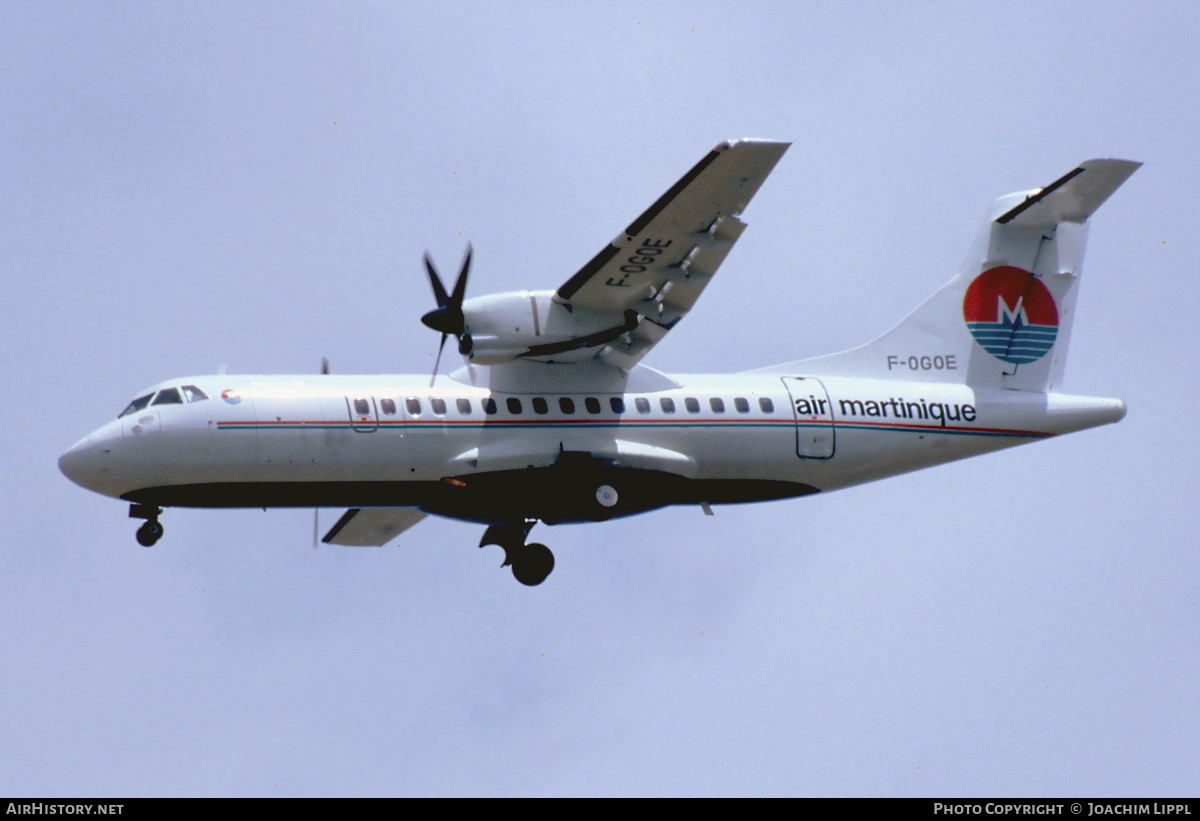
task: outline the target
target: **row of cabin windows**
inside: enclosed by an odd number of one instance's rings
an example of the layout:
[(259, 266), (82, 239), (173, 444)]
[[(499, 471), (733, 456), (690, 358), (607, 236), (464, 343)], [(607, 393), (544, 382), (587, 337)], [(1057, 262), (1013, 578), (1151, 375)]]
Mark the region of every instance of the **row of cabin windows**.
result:
[[(550, 412), (550, 402), (542, 397), (534, 397), (530, 401), (533, 413), (543, 415)], [(561, 414), (570, 415), (576, 413), (576, 401), (569, 397), (560, 397), (557, 402)], [(411, 397), (404, 400), (406, 413), (411, 416), (419, 416), (422, 411), (421, 399)], [(603, 411), (601, 401), (595, 397), (586, 397), (582, 405), (588, 414), (599, 414)], [(514, 415), (522, 414), (524, 409), (522, 400), (517, 397), (508, 397), (505, 401), (507, 411)], [(627, 413), (624, 397), (609, 397), (608, 404), (611, 412), (617, 414)], [(674, 414), (677, 409), (675, 399), (663, 396), (658, 401), (661, 413)], [(436, 415), (445, 415), (447, 410), (446, 400), (432, 397), (429, 401), (431, 411)], [(709, 408), (713, 414), (726, 413), (725, 399), (712, 397), (707, 400)], [(396, 415), (397, 403), (392, 399), (380, 399), (379, 410), (385, 415)], [(686, 412), (696, 414), (701, 412), (701, 401), (694, 397), (685, 397), (683, 402)], [(481, 400), (482, 411), (489, 415), (496, 414), (500, 407), (494, 398), (489, 397)], [(365, 397), (353, 400), (355, 412), (360, 415), (370, 415), (370, 403)], [(651, 413), (651, 402), (646, 397), (634, 398), (634, 407), (639, 414)], [(733, 400), (734, 411), (745, 414), (751, 411), (750, 401), (743, 397), (738, 397)], [(471, 399), (458, 398), (455, 402), (458, 413), (464, 415), (472, 413)], [(758, 397), (758, 408), (763, 413), (774, 413), (774, 406), (770, 397)]]
[(179, 389), (169, 388), (134, 399), (119, 415), (118, 418), (140, 411), (151, 405), (180, 404), (200, 401), (208, 399), (207, 395), (195, 385), (186, 385)]

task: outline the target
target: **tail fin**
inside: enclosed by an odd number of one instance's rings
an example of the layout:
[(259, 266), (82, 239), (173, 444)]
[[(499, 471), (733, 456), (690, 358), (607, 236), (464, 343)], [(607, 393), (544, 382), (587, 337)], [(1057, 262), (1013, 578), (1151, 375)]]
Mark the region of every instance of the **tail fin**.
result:
[(959, 274), (892, 330), (872, 343), (846, 352), (764, 369), (771, 372), (787, 370), (816, 375), (840, 375), (936, 382), (961, 381), (976, 386), (1047, 392), (1061, 385), (1090, 216), (1141, 164), (1112, 158), (1088, 160), (1047, 187), (998, 198)]

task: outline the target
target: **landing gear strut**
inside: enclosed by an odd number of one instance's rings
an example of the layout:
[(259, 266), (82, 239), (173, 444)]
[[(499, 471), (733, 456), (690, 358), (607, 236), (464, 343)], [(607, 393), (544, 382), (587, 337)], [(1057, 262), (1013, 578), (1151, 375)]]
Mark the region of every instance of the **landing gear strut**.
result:
[(129, 517), (147, 520), (136, 530), (136, 538), (139, 544), (146, 548), (154, 546), (164, 533), (164, 528), (158, 520), (158, 515), (162, 512), (161, 508), (153, 505), (137, 504), (130, 504)]
[(553, 570), (555, 562), (553, 554), (545, 545), (538, 543), (525, 543), (525, 538), (537, 521), (528, 521), (517, 524), (493, 525), (488, 527), (481, 540), (480, 547), (491, 544), (497, 544), (505, 550), (505, 560), (502, 566), (511, 566), (514, 579), (527, 586), (534, 586), (543, 582)]

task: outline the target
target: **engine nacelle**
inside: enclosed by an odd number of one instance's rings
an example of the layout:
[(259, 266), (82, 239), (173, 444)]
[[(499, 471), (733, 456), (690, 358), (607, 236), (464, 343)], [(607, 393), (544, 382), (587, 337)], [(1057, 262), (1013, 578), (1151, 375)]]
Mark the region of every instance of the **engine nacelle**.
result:
[(579, 310), (570, 311), (564, 303), (555, 300), (554, 291), (519, 291), (484, 296), (465, 300), (463, 306), (465, 329), (462, 348), (466, 357), (472, 364), (485, 365), (499, 364), (520, 358), (548, 362), (569, 362), (591, 357), (605, 336), (612, 338), (636, 325), (636, 318), (627, 317), (614, 323), (612, 315)]

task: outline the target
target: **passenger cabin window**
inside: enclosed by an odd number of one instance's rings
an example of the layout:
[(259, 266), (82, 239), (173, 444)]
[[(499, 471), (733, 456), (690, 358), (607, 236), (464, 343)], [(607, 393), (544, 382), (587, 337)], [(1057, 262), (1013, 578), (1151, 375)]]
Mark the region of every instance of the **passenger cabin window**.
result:
[(623, 414), (625, 411), (625, 405), (623, 397), (610, 397), (609, 401), (612, 412), (618, 414)]
[(352, 400), (355, 412), (360, 415), (368, 415), (370, 412), (370, 405), (368, 400), (360, 398)]
[(599, 414), (601, 411), (601, 406), (599, 400), (594, 397), (587, 397), (584, 403), (587, 411), (592, 414)]
[(740, 413), (747, 413), (751, 410), (747, 399), (738, 396), (734, 401), (735, 408)]
[(560, 411), (565, 414), (573, 414), (575, 411), (575, 406), (573, 400), (567, 397), (562, 397), (559, 401)]
[(456, 406), (459, 413), (463, 415), (469, 415), (472, 411), (471, 403), (469, 399), (463, 398), (456, 399)]
[(118, 418), (137, 412), (147, 407), (154, 394), (152, 393), (135, 399), (119, 414)]
[(484, 399), (482, 403), (485, 414), (493, 415), (497, 413), (497, 404), (494, 398), (489, 397)]
[(646, 414), (650, 412), (650, 404), (647, 398), (640, 397), (635, 399), (635, 406), (637, 411), (642, 414)]
[(548, 403), (543, 397), (534, 397), (531, 401), (534, 412), (538, 414), (546, 414), (548, 411)]
[(421, 404), (419, 399), (411, 397), (405, 400), (405, 406), (408, 414), (415, 417), (421, 415)]
[(181, 388), (187, 402), (195, 402), (208, 399), (207, 395), (200, 389), (193, 385), (186, 385)]
[(183, 400), (178, 390), (174, 388), (160, 390), (152, 405), (172, 404), (182, 404)]
[(774, 409), (772, 400), (768, 397), (760, 397), (758, 401), (761, 411), (768, 414), (773, 413)]
[(431, 398), (430, 403), (432, 412), (437, 415), (442, 416), (446, 415), (447, 408), (445, 400), (438, 398)]
[(684, 402), (687, 412), (692, 413), (699, 413), (700, 409), (699, 401), (693, 397), (686, 397)]
[(388, 398), (380, 399), (380, 410), (386, 415), (394, 415), (397, 410), (396, 402), (392, 399)]
[(675, 404), (672, 398), (664, 397), (660, 399), (660, 405), (661, 409), (664, 413), (673, 414), (675, 411)]
[(723, 399), (718, 397), (714, 397), (709, 400), (710, 407), (713, 413), (725, 413), (725, 405)]
[(506, 402), (508, 411), (513, 415), (521, 414), (523, 409), (520, 399), (515, 397), (509, 397)]

